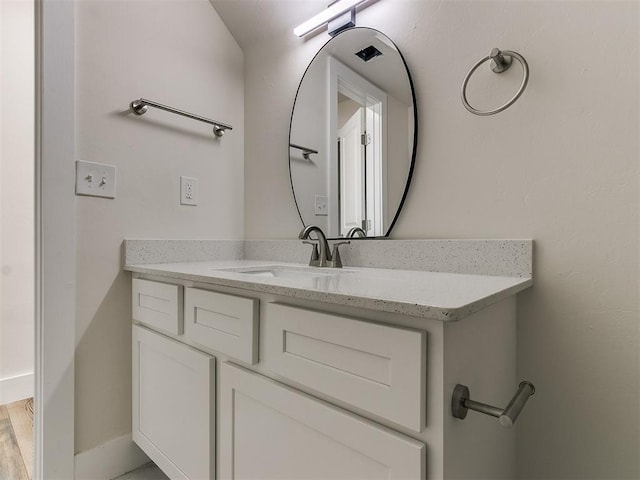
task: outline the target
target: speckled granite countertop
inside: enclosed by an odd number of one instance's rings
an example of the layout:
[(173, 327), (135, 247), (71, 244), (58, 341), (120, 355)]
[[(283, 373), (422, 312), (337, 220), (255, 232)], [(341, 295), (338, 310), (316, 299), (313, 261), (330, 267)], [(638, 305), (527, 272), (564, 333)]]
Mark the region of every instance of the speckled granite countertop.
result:
[[(523, 290), (532, 285), (532, 278), (528, 276), (502, 276), (368, 268), (346, 267), (340, 271), (327, 268), (312, 268), (302, 264), (253, 260), (232, 260), (228, 261), (201, 261), (174, 263), (140, 264), (125, 265), (125, 270), (140, 273), (243, 289), (302, 299), (447, 321), (459, 320), (487, 306)], [(224, 269), (277, 266), (281, 268), (300, 269), (305, 272), (299, 276), (271, 277), (228, 271)]]

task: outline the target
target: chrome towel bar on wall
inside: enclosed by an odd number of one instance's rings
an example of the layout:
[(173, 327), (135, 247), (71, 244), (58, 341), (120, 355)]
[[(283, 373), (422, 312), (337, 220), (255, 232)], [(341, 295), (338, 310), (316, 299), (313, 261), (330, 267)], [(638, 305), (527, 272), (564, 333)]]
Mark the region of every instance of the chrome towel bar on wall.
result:
[(312, 154), (318, 154), (318, 151), (310, 148), (291, 143), (290, 142), (290, 147), (292, 148), (301, 150), (303, 152), (302, 154), (305, 159), (308, 160), (310, 159), (309, 155)]
[(469, 409), (498, 418), (501, 425), (505, 427), (511, 427), (515, 422), (529, 398), (535, 393), (535, 388), (533, 384), (527, 381), (520, 382), (518, 390), (509, 403), (504, 409), (479, 402), (470, 399), (470, 394), (469, 389), (466, 385), (457, 384), (453, 391), (451, 407), (453, 416), (460, 419), (465, 419)]
[(222, 137), (226, 130), (230, 130), (234, 129), (230, 125), (187, 112), (171, 107), (149, 100), (142, 98), (130, 102), (130, 108), (136, 115), (142, 115), (146, 113), (149, 107), (152, 107), (190, 118), (195, 120), (213, 125), (213, 132), (218, 137)]

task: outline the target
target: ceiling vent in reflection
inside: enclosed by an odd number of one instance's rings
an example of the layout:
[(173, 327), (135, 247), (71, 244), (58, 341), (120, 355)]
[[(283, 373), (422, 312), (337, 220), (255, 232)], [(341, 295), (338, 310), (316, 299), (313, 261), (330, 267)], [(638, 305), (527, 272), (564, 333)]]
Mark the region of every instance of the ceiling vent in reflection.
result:
[(366, 62), (367, 62), (376, 57), (384, 54), (372, 45), (371, 45), (354, 54)]

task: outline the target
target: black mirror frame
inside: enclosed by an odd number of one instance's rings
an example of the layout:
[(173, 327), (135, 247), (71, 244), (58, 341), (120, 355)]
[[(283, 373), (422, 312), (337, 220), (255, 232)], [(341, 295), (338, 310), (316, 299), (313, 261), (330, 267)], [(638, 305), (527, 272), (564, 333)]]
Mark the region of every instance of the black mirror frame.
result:
[[(408, 65), (404, 56), (396, 44), (384, 33), (376, 29), (368, 27), (353, 27), (344, 30), (327, 41), (316, 53), (307, 66), (302, 76), (295, 95), (291, 112), (289, 130), (289, 145), (291, 142), (291, 137), (293, 118), (296, 103), (302, 83), (310, 67), (318, 56), (331, 41), (348, 32), (359, 29), (361, 30), (366, 29), (383, 35), (390, 41), (397, 51), (404, 65), (411, 90), (413, 105), (414, 122), (413, 143), (410, 166), (403, 194), (394, 217), (387, 230), (384, 236), (370, 237), (354, 237), (349, 240), (358, 240), (385, 239), (389, 237), (395, 225), (404, 206), (409, 190), (414, 172), (418, 142), (418, 131), (419, 123), (416, 94), (415, 88)], [(303, 227), (306, 226), (297, 201), (293, 184), (290, 156), (289, 154), (289, 170), (291, 190), (296, 208)], [(341, 237), (333, 237), (329, 239), (343, 238)]]

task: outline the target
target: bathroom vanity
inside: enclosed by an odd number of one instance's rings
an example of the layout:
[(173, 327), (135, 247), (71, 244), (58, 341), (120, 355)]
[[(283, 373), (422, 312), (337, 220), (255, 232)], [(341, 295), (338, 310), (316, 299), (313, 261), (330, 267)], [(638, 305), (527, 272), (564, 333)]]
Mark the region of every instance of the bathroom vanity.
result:
[[(469, 386), (474, 399), (505, 405), (517, 387), (515, 372), (516, 294), (531, 285), (531, 242), (522, 241), (519, 246), (525, 268), (506, 274), (463, 273), (462, 255), (450, 255), (451, 272), (355, 267), (346, 254), (344, 269), (316, 268), (289, 262), (248, 259), (250, 247), (228, 260), (148, 262), (127, 254), (125, 269), (132, 273), (133, 361), (133, 439), (171, 479), (211, 479), (394, 478), (401, 479), (515, 478), (514, 429), (505, 429), (493, 418), (471, 412), (464, 421), (451, 415), (451, 395), (458, 382)], [(413, 261), (413, 267), (420, 267), (420, 259), (441, 256), (446, 242), (425, 244), (432, 252)], [(506, 258), (513, 252), (498, 248), (493, 252)], [(474, 256), (473, 241), (469, 241), (468, 259)], [(275, 255), (273, 247), (261, 256)], [(366, 248), (378, 248), (368, 240)]]
[[(132, 272), (133, 357), (133, 439), (171, 479), (511, 479), (515, 478), (514, 429), (504, 429), (495, 418), (474, 413), (464, 417), (471, 404), (509, 425), (534, 388), (527, 383), (506, 409), (481, 404), (506, 405), (516, 389), (516, 294), (532, 284), (532, 242), (525, 240), (399, 241), (370, 239), (389, 235), (405, 202), (416, 158), (418, 117), (415, 93), (407, 63), (391, 39), (372, 28), (352, 28), (335, 35), (314, 57), (301, 79), (292, 111), (289, 135), (289, 170), (296, 206), (304, 227), (299, 239), (314, 243), (312, 250), (298, 241), (125, 241), (125, 269)], [(370, 238), (342, 248), (342, 262), (336, 247), (356, 232)]]

